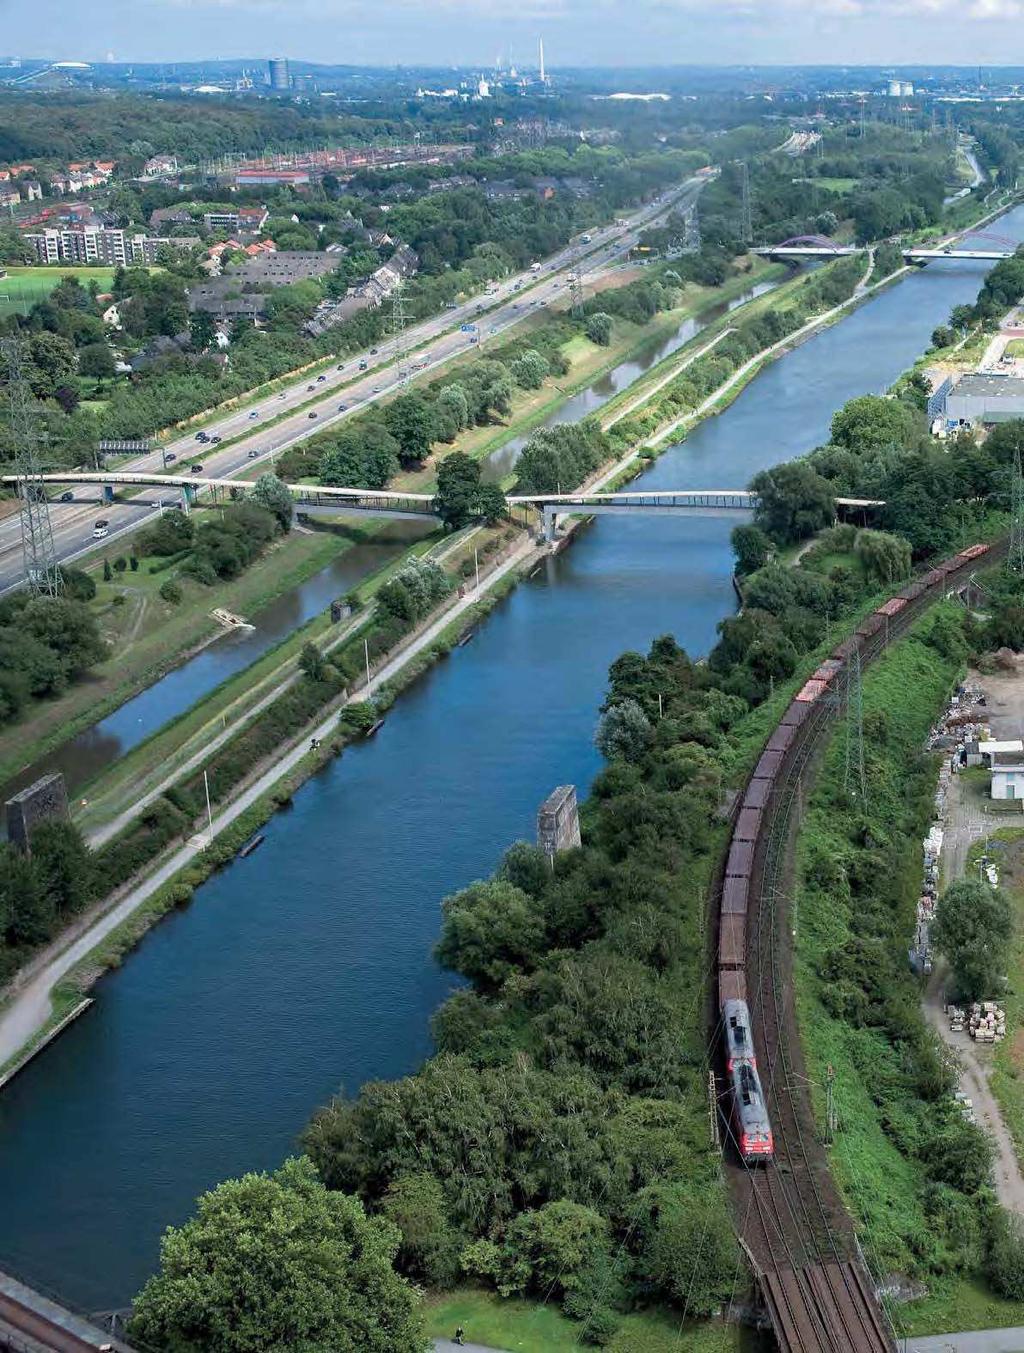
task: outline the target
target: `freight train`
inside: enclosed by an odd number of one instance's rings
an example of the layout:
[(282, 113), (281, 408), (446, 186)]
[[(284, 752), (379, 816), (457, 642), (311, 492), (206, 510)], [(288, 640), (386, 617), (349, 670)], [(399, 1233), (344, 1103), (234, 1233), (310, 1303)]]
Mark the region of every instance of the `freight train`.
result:
[(841, 681), (853, 662), (869, 660), (906, 626), (912, 617), (953, 586), (962, 585), (976, 561), (988, 553), (1001, 553), (999, 547), (976, 543), (915, 580), (865, 618), (849, 638), (840, 643), (797, 692), (765, 746), (744, 791), (732, 831), (721, 892), (718, 919), (718, 986), (719, 1010), (726, 1038), (726, 1067), (737, 1148), (744, 1163), (770, 1162), (774, 1155), (774, 1135), (754, 1053), (754, 1031), (749, 1005), (764, 993), (748, 991), (748, 920), (752, 923), (760, 903), (763, 863), (777, 796), (783, 802), (795, 792), (794, 775), (801, 766), (814, 733), (835, 710)]

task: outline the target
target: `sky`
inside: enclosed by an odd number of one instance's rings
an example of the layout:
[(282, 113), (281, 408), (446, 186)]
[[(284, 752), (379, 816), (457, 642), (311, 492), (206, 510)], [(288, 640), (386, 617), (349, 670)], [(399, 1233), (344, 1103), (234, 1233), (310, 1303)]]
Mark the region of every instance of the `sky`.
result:
[(1024, 64), (1024, 0), (383, 0), (92, 0), (0, 0), (0, 49), (13, 56), (101, 62), (110, 52), (117, 61), (170, 62), (232, 57), (263, 59), (273, 54), (322, 62), (361, 65), (490, 64), (499, 52), (524, 65), (533, 63), (539, 35), (543, 35), (548, 66), (680, 64)]

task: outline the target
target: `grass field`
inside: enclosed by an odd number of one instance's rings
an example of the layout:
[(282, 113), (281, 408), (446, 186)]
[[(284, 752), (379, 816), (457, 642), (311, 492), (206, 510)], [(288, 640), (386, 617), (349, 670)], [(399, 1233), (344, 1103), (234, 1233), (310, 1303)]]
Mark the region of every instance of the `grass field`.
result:
[(0, 279), (0, 314), (15, 312), (27, 313), (33, 304), (44, 299), (64, 276), (74, 276), (83, 286), (87, 286), (90, 280), (94, 280), (102, 293), (109, 290), (115, 270), (107, 267), (75, 267), (11, 266), (6, 269), (6, 275)]
[[(463, 1327), (466, 1340), (512, 1353), (579, 1353), (581, 1325), (564, 1317), (556, 1306), (511, 1299), (504, 1300), (492, 1293), (469, 1288), (438, 1298), (429, 1299), (426, 1314), (427, 1333), (433, 1337), (451, 1337), (459, 1324)], [(612, 1353), (721, 1353), (751, 1353), (761, 1347), (753, 1332), (717, 1322), (683, 1322), (670, 1312), (651, 1311), (624, 1316), (620, 1328), (606, 1348)]]

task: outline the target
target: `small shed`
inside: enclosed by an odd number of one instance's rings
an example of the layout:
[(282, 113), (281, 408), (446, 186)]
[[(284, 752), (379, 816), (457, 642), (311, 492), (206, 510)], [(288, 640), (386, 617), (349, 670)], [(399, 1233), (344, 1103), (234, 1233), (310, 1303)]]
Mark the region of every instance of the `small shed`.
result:
[(992, 755), (991, 766), (991, 798), (1003, 800), (1024, 799), (1024, 755), (1020, 752), (997, 752)]

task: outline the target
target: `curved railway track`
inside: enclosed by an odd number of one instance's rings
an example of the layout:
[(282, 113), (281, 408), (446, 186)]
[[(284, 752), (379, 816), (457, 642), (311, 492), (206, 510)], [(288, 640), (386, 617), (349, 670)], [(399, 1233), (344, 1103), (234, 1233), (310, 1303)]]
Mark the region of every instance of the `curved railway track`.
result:
[[(793, 1353), (890, 1353), (896, 1342), (858, 1248), (853, 1225), (836, 1188), (815, 1125), (796, 1022), (791, 978), (790, 907), (793, 850), (803, 797), (840, 706), (839, 688), (852, 663), (869, 664), (933, 602), (966, 581), (981, 555), (988, 565), (1006, 552), (1006, 544), (973, 547), (942, 564), (867, 617), (808, 681), (781, 719), (746, 786), (732, 836), (718, 912), (719, 1000), (730, 996), (748, 1001), (756, 1054), (774, 1139), (774, 1156), (769, 1164), (745, 1164), (733, 1142), (728, 1169), (742, 1240), (751, 1260), (781, 1350)], [(727, 1080), (719, 1077), (719, 1104), (728, 1103)], [(731, 1141), (731, 1116), (725, 1123), (725, 1137)]]

